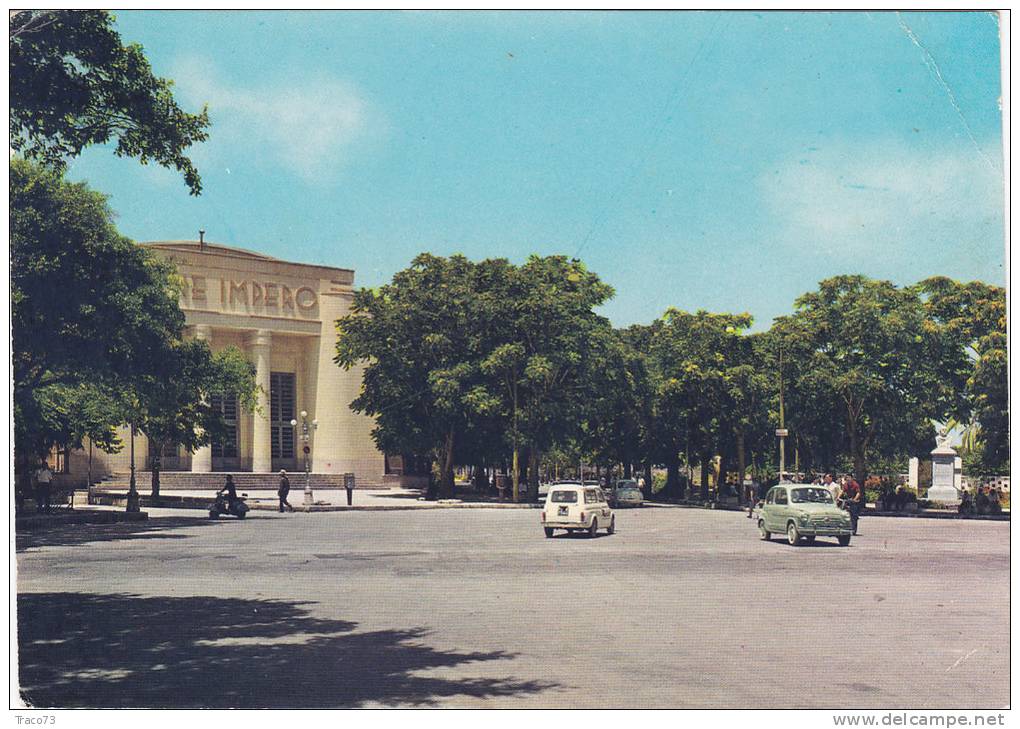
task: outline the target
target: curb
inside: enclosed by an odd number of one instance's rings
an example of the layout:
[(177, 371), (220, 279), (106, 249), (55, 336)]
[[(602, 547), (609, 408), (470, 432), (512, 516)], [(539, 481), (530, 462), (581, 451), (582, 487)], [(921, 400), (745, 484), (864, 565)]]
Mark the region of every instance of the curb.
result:
[(935, 519), (993, 521), (1010, 521), (1010, 514), (1006, 513), (997, 515), (961, 515), (957, 513), (932, 511), (924, 512), (911, 512), (907, 513), (867, 511), (861, 513), (862, 517), (908, 518)]
[(15, 531), (26, 531), (39, 528), (77, 524), (103, 524), (144, 521), (148, 520), (149, 516), (147, 512), (137, 512), (131, 513), (119, 511), (97, 510), (90, 510), (71, 513), (17, 517), (15, 521)]
[[(451, 509), (538, 509), (542, 508), (542, 504), (518, 503), (454, 503), (444, 504), (426, 502), (413, 505), (326, 505), (307, 507), (295, 504), (294, 513), (346, 512), (367, 511), (413, 511)], [(251, 511), (278, 511), (278, 505), (262, 504), (249, 504)]]

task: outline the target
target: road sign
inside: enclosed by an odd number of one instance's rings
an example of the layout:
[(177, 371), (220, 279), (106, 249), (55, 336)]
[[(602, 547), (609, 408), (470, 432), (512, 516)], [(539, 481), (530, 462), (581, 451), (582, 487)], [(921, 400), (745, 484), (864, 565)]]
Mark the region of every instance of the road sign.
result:
[(788, 429), (783, 428), (785, 429), (777, 429), (775, 432), (777, 437), (784, 437), (788, 436)]

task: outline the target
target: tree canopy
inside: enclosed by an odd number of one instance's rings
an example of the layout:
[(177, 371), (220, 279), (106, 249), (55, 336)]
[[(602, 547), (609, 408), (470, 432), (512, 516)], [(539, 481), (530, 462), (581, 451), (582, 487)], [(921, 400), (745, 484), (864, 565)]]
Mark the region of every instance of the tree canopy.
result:
[(208, 403), (210, 393), (236, 393), (242, 404), (254, 407), (254, 380), (250, 366), (236, 350), (212, 355), (204, 343), (183, 341), (184, 316), (178, 305), (179, 279), (173, 267), (116, 232), (105, 198), (82, 183), (69, 183), (57, 172), (15, 157), (10, 168), (11, 222), (11, 289), (13, 346), (15, 449), (22, 464), (47, 452), (53, 446), (79, 446), (86, 437), (106, 451), (119, 448), (115, 427), (131, 419), (155, 441), (181, 444), (192, 451), (220, 432), (223, 421)]
[(973, 437), (964, 443), (965, 456), (971, 456), (969, 464), (987, 472), (1009, 470), (1009, 410), (1007, 325), (1005, 289), (976, 281), (962, 283), (943, 277), (934, 277), (921, 282), (918, 286), (924, 297), (931, 317), (942, 325), (964, 346), (974, 363), (966, 383), (967, 406), (955, 421), (967, 424), (967, 429)]
[(177, 339), (184, 323), (173, 282), (173, 269), (116, 232), (105, 198), (81, 183), (68, 183), (57, 173), (21, 159), (12, 159), (10, 171), (10, 227), (13, 360), (16, 443), (45, 450), (56, 441), (56, 434), (75, 431), (73, 425), (52, 423), (30, 436), (26, 430), (46, 425), (38, 413), (46, 409), (49, 420), (74, 411), (41, 408), (42, 402), (55, 400), (58, 393), (71, 394), (85, 402), (102, 396), (112, 409), (119, 388), (141, 373), (157, 371), (166, 343)]
[(821, 282), (817, 291), (805, 294), (796, 301), (795, 328), (808, 347), (797, 351), (797, 377), (790, 382), (791, 390), (803, 389), (814, 393), (816, 404), (836, 401), (840, 407), (822, 409), (841, 427), (857, 481), (862, 483), (867, 474), (869, 453), (887, 455), (916, 452), (934, 436), (933, 422), (961, 412), (965, 407), (964, 391), (970, 364), (954, 330), (929, 316), (918, 287), (899, 288), (887, 281), (875, 281), (859, 275), (834, 277)]
[(226, 426), (222, 411), (213, 400), (212, 396), (229, 394), (237, 397), (239, 406), (251, 412), (257, 406), (255, 368), (238, 349), (231, 347), (216, 353), (211, 352), (206, 342), (195, 340), (177, 340), (169, 343), (164, 349), (156, 370), (139, 374), (132, 390), (127, 396), (127, 417), (148, 438), (152, 455), (152, 497), (159, 497), (161, 453), (165, 446), (181, 446), (190, 453), (224, 436)]
[(337, 364), (349, 368), (365, 362), (363, 390), (351, 407), (376, 417), (375, 441), (386, 452), (430, 453), (439, 465), (439, 486), (444, 495), (452, 489), (452, 469), (457, 455), (465, 456), (464, 445), (478, 445), (478, 431), (492, 432), (494, 422), (503, 422), (504, 441), (516, 456), (522, 445), (528, 447), (532, 490), (537, 494), (537, 463), (540, 453), (579, 429), (578, 404), (583, 397), (598, 331), (608, 331), (608, 323), (592, 311), (611, 294), (611, 289), (577, 262), (561, 257), (532, 257), (520, 267), (498, 258), (474, 263), (460, 255), (444, 258), (422, 254), (381, 289), (357, 291), (351, 314), (338, 322)]
[(207, 140), (208, 114), (205, 108), (196, 115), (181, 110), (173, 96), (172, 82), (155, 76), (140, 44), (123, 44), (109, 12), (97, 10), (28, 10), (11, 12), (9, 20), (10, 147), (20, 155), (61, 170), (67, 159), (79, 155), (85, 147), (116, 140), (115, 153), (119, 156), (136, 157), (143, 165), (151, 161), (180, 172), (193, 195), (201, 193), (200, 175), (184, 152), (195, 143)]
[[(745, 477), (748, 463), (774, 464), (775, 430), (783, 422), (790, 432), (787, 464), (850, 469), (862, 483), (872, 466), (927, 453), (934, 444), (935, 423), (950, 417), (980, 419), (991, 464), (1008, 459), (1004, 291), (982, 284), (933, 279), (906, 288), (860, 276), (837, 276), (797, 299), (794, 314), (776, 319), (769, 331), (750, 333), (750, 315), (669, 309), (653, 323), (615, 330), (595, 311), (613, 291), (579, 262), (557, 256), (533, 257), (518, 267), (501, 258), (474, 263), (461, 256), (444, 258), (423, 254), (379, 290), (357, 292), (352, 313), (338, 323), (337, 362), (343, 367), (365, 364), (364, 390), (352, 407), (377, 417), (376, 443), (387, 452), (430, 454), (438, 465), (443, 494), (451, 491), (453, 466), (510, 462), (517, 497), (517, 473), (527, 472), (528, 498), (535, 498), (542, 461), (569, 466), (579, 459), (607, 469), (620, 464), (628, 475), (641, 464), (650, 483), (652, 465), (667, 468), (665, 497), (709, 497), (709, 478), (714, 476), (717, 497), (726, 494), (727, 473)], [(701, 489), (687, 493), (679, 473), (681, 464), (701, 466)]]

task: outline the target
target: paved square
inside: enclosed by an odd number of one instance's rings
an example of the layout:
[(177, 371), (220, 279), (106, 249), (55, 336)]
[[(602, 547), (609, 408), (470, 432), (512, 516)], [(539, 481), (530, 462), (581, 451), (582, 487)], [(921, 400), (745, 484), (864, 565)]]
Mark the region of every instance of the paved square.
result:
[(846, 550), (827, 540), (797, 548), (759, 541), (751, 522), (739, 513), (650, 507), (618, 513), (617, 535), (544, 539), (535, 510), (453, 510), (303, 514), (254, 513), (248, 520), (210, 522), (197, 511), (161, 512), (147, 523), (67, 528), (18, 536), (20, 681), (28, 701), (40, 706), (293, 707), (377, 706), (538, 707), (727, 707), (998, 708), (1009, 700), (1009, 523), (873, 517), (862, 520), (861, 536)]

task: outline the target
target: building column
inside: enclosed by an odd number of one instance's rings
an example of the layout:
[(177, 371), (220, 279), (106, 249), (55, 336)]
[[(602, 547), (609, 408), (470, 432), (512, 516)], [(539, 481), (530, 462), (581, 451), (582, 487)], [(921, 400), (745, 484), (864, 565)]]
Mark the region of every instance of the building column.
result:
[(271, 331), (261, 329), (249, 334), (247, 344), (250, 357), (256, 368), (256, 383), (259, 388), (257, 399), (259, 412), (254, 413), (252, 437), (252, 471), (256, 473), (267, 473), (272, 472), (271, 451), (270, 401)]
[[(199, 448), (193, 453), (192, 460), (191, 471), (198, 473), (208, 473), (212, 472), (212, 452), (211, 445), (207, 445)], [(195, 325), (193, 328), (193, 335), (196, 340), (203, 341), (211, 344), (212, 331), (210, 325)]]

